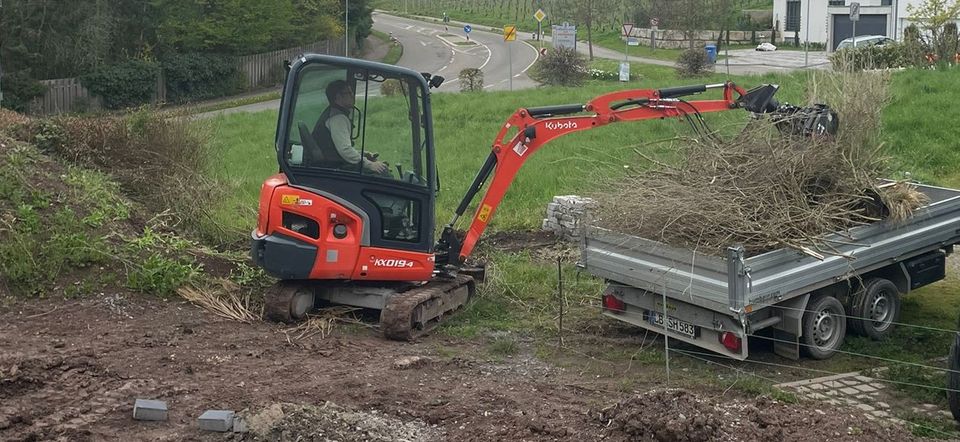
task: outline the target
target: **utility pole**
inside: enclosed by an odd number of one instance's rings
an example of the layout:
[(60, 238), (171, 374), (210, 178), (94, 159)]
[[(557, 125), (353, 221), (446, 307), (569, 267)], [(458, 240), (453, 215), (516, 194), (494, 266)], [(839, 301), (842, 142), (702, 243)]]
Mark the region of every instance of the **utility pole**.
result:
[(807, 0), (806, 5), (805, 30), (805, 37), (804, 54), (805, 52), (804, 61), (805, 59), (804, 66), (805, 68), (809, 66), (809, 38), (810, 28), (809, 24), (810, 20), (810, 7), (813, 0)]

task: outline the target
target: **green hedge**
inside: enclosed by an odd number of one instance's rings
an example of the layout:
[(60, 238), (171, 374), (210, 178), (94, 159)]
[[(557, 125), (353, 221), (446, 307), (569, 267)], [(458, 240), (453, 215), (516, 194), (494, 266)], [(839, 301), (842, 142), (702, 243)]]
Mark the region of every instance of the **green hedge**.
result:
[(151, 102), (156, 93), (157, 76), (161, 68), (156, 62), (141, 60), (129, 60), (119, 64), (100, 68), (94, 72), (81, 77), (81, 83), (92, 93), (102, 98), (104, 107), (111, 109), (117, 109), (135, 106)]
[(0, 85), (3, 97), (2, 107), (23, 113), (27, 111), (32, 100), (37, 97), (42, 96), (46, 91), (46, 87), (37, 80), (32, 79), (28, 71), (20, 71), (14, 73), (4, 74)]
[(165, 80), (167, 101), (179, 103), (196, 100), (232, 95), (243, 90), (245, 83), (234, 58), (226, 56), (193, 53), (172, 56), (163, 60), (162, 64)]
[(875, 69), (883, 69), (904, 67), (912, 65), (911, 59), (908, 55), (907, 47), (900, 43), (890, 43), (882, 45), (873, 45), (839, 50), (829, 56), (830, 60), (834, 69), (840, 71), (855, 71)]

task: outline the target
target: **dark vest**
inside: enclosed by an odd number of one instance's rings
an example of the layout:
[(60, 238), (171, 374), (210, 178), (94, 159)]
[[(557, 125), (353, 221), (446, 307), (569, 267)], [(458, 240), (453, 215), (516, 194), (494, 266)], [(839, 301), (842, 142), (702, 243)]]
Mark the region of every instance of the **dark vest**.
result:
[[(350, 164), (340, 155), (332, 138), (331, 131), (327, 128), (326, 123), (331, 117), (338, 115), (344, 115), (349, 119), (349, 113), (340, 107), (331, 104), (320, 116), (316, 124), (312, 135), (317, 142), (322, 158), (317, 158), (315, 164), (320, 167), (335, 168), (348, 168), (359, 167), (359, 165)], [(351, 135), (353, 129), (351, 119)]]

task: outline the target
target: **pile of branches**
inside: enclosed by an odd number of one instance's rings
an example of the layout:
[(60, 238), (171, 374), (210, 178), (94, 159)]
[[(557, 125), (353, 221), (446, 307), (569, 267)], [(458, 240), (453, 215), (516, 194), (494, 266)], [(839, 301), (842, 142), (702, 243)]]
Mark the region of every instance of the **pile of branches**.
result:
[[(886, 93), (886, 78), (875, 74), (847, 75), (851, 78), (827, 78), (828, 82), (811, 85), (812, 90), (836, 92), (834, 102), (842, 124), (838, 136), (805, 137), (781, 134), (769, 120), (753, 120), (736, 136), (725, 140), (713, 133), (700, 132), (700, 137), (672, 141), (679, 155), (678, 160), (667, 163), (646, 156), (639, 148), (638, 156), (654, 165), (653, 169), (622, 178), (594, 197), (598, 202), (593, 221), (600, 226), (719, 256), (727, 246), (742, 245), (750, 256), (785, 247), (796, 249), (817, 257), (841, 254), (836, 247), (853, 239), (825, 236), (886, 218), (896, 221), (910, 216), (911, 212), (925, 202), (924, 196), (908, 183), (881, 186), (880, 179), (887, 173), (887, 160), (875, 140), (879, 129), (879, 115)], [(870, 86), (846, 89), (853, 92), (843, 92), (846, 84), (865, 80)]]

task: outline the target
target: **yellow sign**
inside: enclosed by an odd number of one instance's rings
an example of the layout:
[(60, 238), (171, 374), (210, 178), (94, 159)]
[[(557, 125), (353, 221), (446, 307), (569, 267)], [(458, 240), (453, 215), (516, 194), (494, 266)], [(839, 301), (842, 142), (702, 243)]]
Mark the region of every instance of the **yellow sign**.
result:
[(508, 26), (504, 26), (504, 41), (515, 41), (517, 36), (516, 30), (516, 26), (506, 25)]
[(492, 211), (492, 207), (486, 204), (483, 204), (479, 212), (478, 211), (477, 219), (485, 223), (489, 218), (490, 212)]
[(298, 203), (299, 201), (299, 196), (295, 195), (282, 195), (281, 202), (282, 205), (294, 205)]
[(546, 15), (542, 9), (539, 9), (535, 12), (534, 17), (538, 22), (542, 22), (546, 17)]

